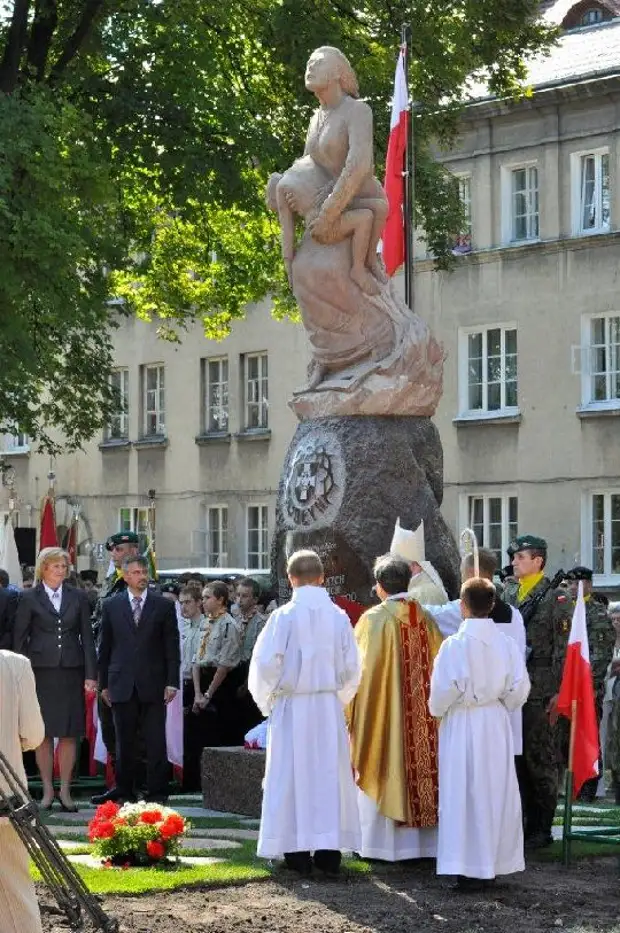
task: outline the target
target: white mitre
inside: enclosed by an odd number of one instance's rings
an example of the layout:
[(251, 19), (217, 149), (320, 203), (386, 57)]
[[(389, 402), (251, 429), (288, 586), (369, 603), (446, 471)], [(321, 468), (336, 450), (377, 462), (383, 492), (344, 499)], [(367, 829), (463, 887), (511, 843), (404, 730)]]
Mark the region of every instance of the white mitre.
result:
[[(425, 557), (424, 522), (420, 522), (418, 528), (413, 531), (404, 528), (399, 524), (401, 519), (397, 518), (393, 537), (389, 552), (400, 557), (410, 564), (416, 561), (422, 568), (422, 573), (413, 577), (408, 591), (422, 604), (437, 605), (442, 604), (448, 601), (448, 597), (440, 577), (431, 562), (427, 561)], [(423, 574), (429, 582), (424, 581)]]

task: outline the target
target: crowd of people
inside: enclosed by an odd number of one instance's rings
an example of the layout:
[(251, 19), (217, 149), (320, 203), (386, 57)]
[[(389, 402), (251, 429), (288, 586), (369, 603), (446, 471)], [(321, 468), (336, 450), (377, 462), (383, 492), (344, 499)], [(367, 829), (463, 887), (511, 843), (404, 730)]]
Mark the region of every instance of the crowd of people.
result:
[[(620, 613), (592, 593), (592, 570), (575, 566), (559, 583), (545, 576), (546, 540), (529, 534), (518, 537), (510, 547), (510, 570), (499, 584), (495, 554), (484, 550), (465, 556), (461, 570), (463, 583), (459, 600), (422, 604), (416, 595), (432, 584), (433, 569), (420, 565), (418, 535), (397, 525), (390, 553), (376, 560), (374, 590), (381, 603), (365, 611), (354, 627), (323, 590), (323, 565), (314, 551), (297, 552), (289, 561), (288, 570), (293, 600), (272, 614), (257, 642), (250, 666), (249, 687), (260, 709), (269, 717), (268, 755), (258, 853), (268, 858), (283, 857), (290, 868), (307, 874), (314, 866), (330, 873), (338, 870), (342, 849), (352, 849), (364, 857), (391, 861), (436, 857), (438, 874), (455, 876), (459, 889), (485, 886), (499, 876), (523, 870), (525, 851), (550, 845), (562, 774), (568, 757), (566, 720), (558, 721), (558, 695), (578, 587), (583, 585), (595, 698), (601, 733), (607, 732), (607, 763), (612, 773), (612, 790), (618, 795), (617, 738), (620, 698), (615, 686), (620, 670)], [(597, 778), (582, 788), (586, 798), (598, 792)]]
[[(548, 846), (568, 751), (568, 725), (555, 710), (577, 587), (584, 587), (591, 664), (601, 736), (601, 767), (611, 770), (611, 790), (620, 802), (620, 608), (592, 592), (592, 570), (575, 566), (556, 587), (545, 574), (547, 546), (543, 538), (524, 534), (513, 542), (500, 584), (495, 555), (483, 549), (463, 559), (461, 597), (450, 602), (441, 580), (425, 554), (423, 525), (411, 532), (397, 522), (390, 552), (375, 565), (377, 605), (348, 617), (322, 586), (323, 568), (313, 551), (293, 555), (288, 567), (293, 599), (280, 609), (254, 578), (207, 581), (189, 572), (176, 582), (155, 586), (135, 533), (120, 532), (107, 539), (112, 569), (99, 589), (92, 570), (69, 582), (69, 556), (58, 547), (41, 550), (31, 581), (18, 593), (0, 570), (0, 646), (30, 658), (45, 733), (34, 754), (42, 785), (41, 808), (76, 811), (71, 787), (90, 702), (114, 780), (92, 801), (167, 800), (173, 760), (186, 791), (200, 790), (202, 748), (243, 744), (245, 735), (267, 717), (269, 741), (259, 855), (284, 857), (291, 867), (307, 872), (313, 863), (327, 871), (337, 870), (342, 848), (387, 861), (436, 856), (440, 873), (457, 875), (461, 886), (523, 868), (523, 849)], [(177, 704), (183, 737), (181, 759), (170, 754), (170, 710)], [(494, 779), (486, 787), (478, 765), (490, 755), (495, 762)], [(587, 800), (602, 790), (595, 779), (581, 790)]]

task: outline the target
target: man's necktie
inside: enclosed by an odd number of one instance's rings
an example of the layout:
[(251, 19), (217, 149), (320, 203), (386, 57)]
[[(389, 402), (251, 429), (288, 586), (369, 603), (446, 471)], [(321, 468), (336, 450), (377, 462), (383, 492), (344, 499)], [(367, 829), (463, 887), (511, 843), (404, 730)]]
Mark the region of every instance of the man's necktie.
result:
[(132, 610), (134, 622), (137, 628), (138, 627), (140, 620), (142, 608), (142, 604), (141, 599), (137, 597), (132, 597)]

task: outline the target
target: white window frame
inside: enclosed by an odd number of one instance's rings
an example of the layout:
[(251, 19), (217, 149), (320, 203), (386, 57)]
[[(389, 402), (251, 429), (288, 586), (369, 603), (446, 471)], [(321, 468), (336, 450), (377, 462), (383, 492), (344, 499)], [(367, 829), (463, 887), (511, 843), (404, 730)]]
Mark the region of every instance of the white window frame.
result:
[[(249, 503), (246, 507), (245, 521), (246, 529), (246, 568), (249, 570), (269, 570), (270, 566), (269, 514), (269, 508), (267, 503)], [(258, 530), (261, 537), (266, 533), (267, 545), (265, 551), (250, 551), (250, 509), (259, 509), (259, 519)], [(250, 554), (256, 554), (258, 559), (258, 565), (254, 566)]]
[(519, 496), (514, 488), (500, 490), (474, 490), (459, 494), (459, 528), (473, 527), (472, 522), (473, 514), (470, 508), (470, 499), (481, 499), (483, 503), (483, 531), (482, 540), (478, 540), (478, 545), (489, 549), (489, 523), (490, 499), (501, 499), (501, 547), (502, 561), (498, 569), (502, 567), (507, 560), (507, 550), (510, 543), (514, 538), (516, 529), (510, 530), (509, 514), (510, 499), (517, 499), (517, 527), (519, 518)]
[[(243, 360), (244, 392), (244, 430), (249, 431), (267, 430), (269, 425), (269, 376), (268, 355), (266, 351), (256, 353), (246, 354)], [(250, 380), (249, 375), (249, 366), (250, 360), (259, 360), (258, 367), (258, 378)], [(254, 407), (258, 407), (258, 424), (251, 425), (250, 412)]]
[[(540, 168), (536, 160), (531, 160), (503, 165), (501, 171), (501, 206), (502, 228), (502, 243), (506, 246), (516, 246), (540, 242), (540, 189), (541, 177)], [(536, 209), (528, 212), (528, 226), (532, 223), (531, 218), (537, 217), (538, 233), (524, 238), (516, 238), (514, 234), (515, 218), (514, 173), (523, 170), (527, 172), (534, 168), (537, 173), (536, 196), (537, 200)]]
[(620, 496), (620, 487), (602, 488), (596, 487), (582, 493), (581, 520), (581, 564), (594, 567), (594, 544), (592, 532), (593, 516), (593, 496), (602, 494), (606, 499), (604, 510), (604, 537), (610, 544), (605, 550), (604, 557), (604, 573), (594, 573), (593, 582), (595, 586), (602, 587), (617, 586), (620, 582), (620, 573), (612, 573), (611, 556), (611, 496)]
[[(230, 418), (229, 393), (230, 379), (230, 365), (228, 356), (205, 357), (203, 361), (204, 385), (204, 420), (203, 429), (206, 434), (219, 433), (225, 433), (229, 432)], [(217, 409), (213, 399), (213, 390), (215, 386), (219, 387), (223, 396), (223, 400), (220, 405), (220, 409), (225, 415), (225, 426), (218, 425), (217, 418), (212, 419), (212, 413)], [(212, 384), (210, 380), (211, 364), (218, 364), (218, 381)], [(226, 376), (225, 381), (222, 377), (223, 364), (226, 364)]]
[[(128, 531), (134, 532), (140, 536), (140, 548), (143, 552), (147, 544), (148, 536), (148, 507), (120, 506), (118, 513), (118, 529), (123, 532)], [(124, 524), (123, 512), (130, 512), (129, 528), (125, 522)]]
[[(505, 343), (507, 331), (517, 331), (517, 400), (518, 398), (518, 361), (519, 357), (518, 342), (518, 330), (516, 322), (499, 323), (479, 325), (459, 329), (458, 340), (458, 371), (459, 419), (481, 420), (502, 417), (511, 417), (520, 415), (519, 406), (506, 406), (506, 388), (505, 371), (501, 384), (501, 405), (499, 409), (488, 410), (488, 377), (487, 370), (488, 352), (487, 347), (488, 331), (500, 329), (501, 335), (502, 368), (505, 369)], [(479, 409), (469, 409), (469, 359), (468, 338), (473, 334), (483, 333), (483, 407)]]
[(14, 455), (16, 456), (30, 453), (30, 439), (26, 433), (17, 431), (16, 433), (4, 433), (2, 443), (2, 453), (8, 456)]
[[(205, 505), (205, 526), (206, 532), (205, 551), (206, 565), (210, 567), (226, 567), (229, 565), (228, 554), (230, 531), (229, 520), (229, 510), (227, 504), (217, 503)], [(214, 512), (218, 514), (218, 529), (220, 544), (220, 549), (215, 560), (214, 557), (215, 552), (211, 550), (212, 516)], [(226, 520), (226, 527), (224, 530), (222, 520), (225, 514)], [(225, 548), (222, 548), (222, 544), (225, 544)]]
[[(165, 365), (160, 363), (145, 364), (142, 368), (142, 401), (143, 413), (142, 424), (142, 437), (154, 437), (166, 434), (165, 421), (166, 412), (165, 391)], [(157, 380), (157, 388), (153, 390), (148, 390), (148, 373), (155, 370), (159, 374)], [(155, 415), (156, 423), (156, 430), (151, 432), (148, 428), (149, 414)], [(149, 407), (148, 396), (151, 391), (155, 392), (155, 407)]]
[[(112, 416), (111, 421), (106, 428), (105, 437), (106, 440), (127, 440), (129, 436), (129, 413), (128, 409), (129, 397), (129, 369), (126, 367), (116, 367), (112, 372), (110, 379), (111, 382), (115, 374), (119, 374), (121, 384), (119, 388), (120, 392), (122, 409)], [(119, 431), (118, 435), (113, 435), (112, 422), (118, 419), (119, 425)]]
[[(611, 228), (611, 208), (613, 197), (612, 187), (614, 176), (612, 169), (612, 162), (609, 145), (571, 153), (571, 203), (573, 235), (578, 237), (604, 234), (609, 232)], [(604, 155), (608, 157), (610, 216), (607, 223), (602, 222), (595, 228), (584, 228), (582, 223), (583, 217), (582, 194), (582, 161), (585, 157), (592, 156), (596, 158), (595, 169), (595, 184), (598, 188), (600, 193), (600, 202), (597, 206), (602, 217), (602, 164), (601, 160)]]
[[(608, 386), (606, 399), (598, 400), (594, 398), (593, 375), (592, 328), (592, 322), (597, 319), (604, 319), (606, 332), (606, 347), (613, 366), (613, 358), (612, 343), (608, 342), (609, 334), (609, 323), (612, 318), (620, 318), (620, 310), (583, 315), (581, 321), (581, 391), (582, 405), (580, 410), (614, 410), (620, 408), (620, 397), (611, 397), (611, 379), (616, 370), (609, 368), (606, 372), (606, 379)], [(615, 361), (616, 365), (620, 370), (620, 347)]]
[[(473, 249), (473, 233), (472, 210), (472, 172), (462, 172), (454, 175), (458, 188), (458, 194), (459, 200), (463, 208), (466, 219), (464, 228), (460, 231), (456, 239), (453, 249), (456, 253), (470, 253)], [(464, 188), (466, 182), (469, 188), (468, 197), (464, 196)]]

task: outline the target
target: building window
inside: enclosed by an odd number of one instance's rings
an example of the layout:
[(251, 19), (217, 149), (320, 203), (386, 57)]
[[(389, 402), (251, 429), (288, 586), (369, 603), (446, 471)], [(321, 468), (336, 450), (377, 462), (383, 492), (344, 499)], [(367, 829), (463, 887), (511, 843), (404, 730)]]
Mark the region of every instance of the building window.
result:
[(110, 440), (123, 439), (127, 439), (129, 434), (128, 411), (128, 402), (129, 370), (124, 368), (114, 370), (111, 374), (110, 381), (112, 386), (116, 393), (119, 400), (118, 412), (112, 416), (106, 432), (106, 438)]
[(247, 507), (247, 568), (265, 570), (269, 568), (268, 507), (266, 505), (256, 505)]
[(143, 402), (144, 409), (143, 428), (144, 437), (148, 437), (165, 434), (165, 371), (163, 365), (148, 365), (143, 368), (143, 385), (144, 389)]
[(467, 512), (466, 521), (474, 532), (479, 545), (486, 548), (495, 554), (499, 569), (505, 564), (507, 547), (517, 535), (518, 521), (518, 500), (516, 496), (498, 496), (478, 495), (467, 497)]
[(148, 508), (142, 508), (122, 507), (119, 511), (119, 532), (135, 532), (139, 537), (139, 547), (141, 552), (145, 551), (148, 545), (148, 533), (149, 527)]
[(516, 168), (511, 171), (511, 241), (516, 242), (538, 239), (539, 235), (539, 204), (538, 181), (538, 169), (534, 166)]
[(2, 450), (4, 454), (21, 454), (28, 453), (30, 449), (30, 440), (27, 434), (19, 431), (17, 433), (11, 434), (8, 433), (3, 435)]
[(593, 7), (586, 10), (583, 14), (580, 21), (581, 26), (590, 26), (602, 22), (604, 17), (603, 10), (597, 7)]
[(572, 158), (573, 194), (573, 226), (575, 235), (607, 232), (610, 227), (610, 198), (609, 153), (607, 148), (591, 152), (574, 154)]
[(472, 248), (472, 225), (471, 202), (471, 175), (457, 176), (458, 194), (464, 217), (464, 221), (462, 229), (456, 239), (453, 252), (458, 254), (471, 252)]
[(228, 567), (228, 506), (212, 506), (207, 508), (207, 566), (212, 567)]
[(245, 429), (266, 429), (268, 425), (268, 358), (266, 353), (246, 355), (245, 360)]
[(211, 358), (204, 360), (205, 386), (205, 433), (212, 433), (227, 432), (229, 427), (228, 359), (225, 356), (221, 358)]
[(593, 494), (591, 498), (591, 564), (595, 574), (606, 577), (620, 576), (620, 490), (609, 492)]
[(465, 413), (515, 411), (517, 407), (517, 330), (512, 326), (499, 326), (472, 331), (463, 332), (461, 336), (460, 373), (460, 389), (461, 411)]
[(620, 314), (612, 314), (586, 318), (584, 324), (585, 364), (583, 372), (583, 404), (606, 403), (620, 403)]

